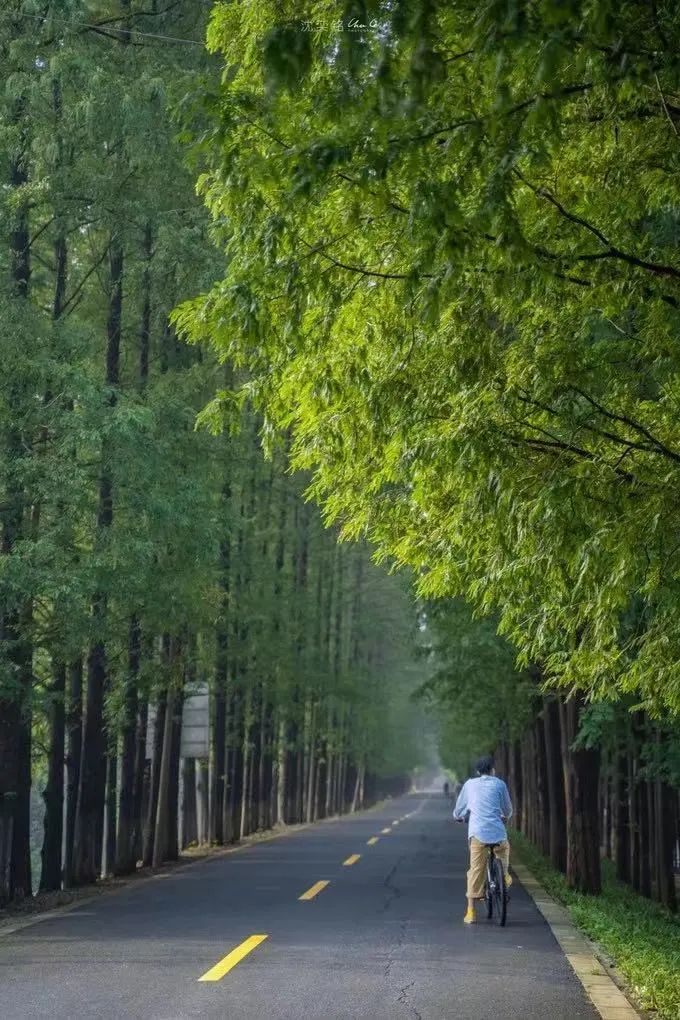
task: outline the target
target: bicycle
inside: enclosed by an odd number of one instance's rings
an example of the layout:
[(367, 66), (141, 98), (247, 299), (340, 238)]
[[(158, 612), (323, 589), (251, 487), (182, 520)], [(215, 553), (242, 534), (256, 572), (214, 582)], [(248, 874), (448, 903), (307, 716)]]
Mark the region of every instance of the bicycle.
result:
[(508, 898), (503, 865), (499, 858), (495, 855), (494, 850), (498, 844), (487, 844), (488, 855), (487, 860), (485, 885), (484, 890), (484, 897), (487, 913), (487, 919), (491, 920), (495, 917), (497, 923), (501, 926), (505, 926), (507, 917), (507, 906)]

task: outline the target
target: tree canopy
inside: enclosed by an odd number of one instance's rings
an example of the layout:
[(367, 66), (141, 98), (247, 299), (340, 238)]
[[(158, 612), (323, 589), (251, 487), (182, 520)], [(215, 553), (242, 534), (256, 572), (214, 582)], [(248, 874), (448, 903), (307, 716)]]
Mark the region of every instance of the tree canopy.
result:
[[(276, 428), (292, 430), (292, 462), (313, 471), (312, 491), (348, 535), (369, 535), (381, 551), (416, 570), (422, 593), (462, 595), (484, 611), (495, 611), (524, 664), (540, 661), (552, 679), (596, 693), (629, 692), (654, 711), (680, 709), (677, 506), (680, 436), (678, 432), (678, 166), (680, 115), (677, 7), (671, 2), (469, 3), (350, 3), (331, 17), (326, 3), (291, 5), (256, 0), (214, 7), (208, 42), (225, 64), (209, 130), (197, 142), (204, 169), (199, 185), (228, 258), (224, 276), (207, 294), (184, 305), (176, 320), (184, 331), (248, 368), (245, 389)], [(217, 419), (233, 404), (223, 393), (211, 405)]]
[[(249, 406), (236, 407), (241, 434), (217, 436), (196, 425), (197, 414), (237, 368), (182, 342), (168, 318), (175, 304), (212, 285), (224, 263), (209, 235), (209, 216), (195, 193), (192, 153), (184, 143), (187, 125), (199, 132), (218, 63), (205, 52), (206, 4), (57, 0), (42, 5), (13, 0), (0, 6), (0, 678), (0, 902), (32, 894), (36, 876), (46, 891), (178, 856), (178, 805), (184, 802), (182, 840), (225, 843), (264, 825), (334, 813), (373, 800), (391, 784), (402, 785), (421, 756), (421, 713), (409, 699), (424, 668), (414, 657), (415, 611), (406, 584), (372, 565), (368, 546), (336, 546), (337, 530), (323, 530), (318, 513), (302, 499), (306, 476), (288, 473), (282, 445), (272, 444), (268, 463), (261, 451), (262, 417)], [(209, 692), (211, 754), (180, 764), (182, 703), (198, 689)], [(206, 797), (199, 834), (196, 800)]]

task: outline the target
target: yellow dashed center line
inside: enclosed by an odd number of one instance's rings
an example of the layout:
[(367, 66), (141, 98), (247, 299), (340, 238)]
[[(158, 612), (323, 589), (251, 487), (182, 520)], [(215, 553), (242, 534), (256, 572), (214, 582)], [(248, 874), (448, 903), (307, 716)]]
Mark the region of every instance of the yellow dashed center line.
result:
[(395, 820), (394, 822), (393, 820), (392, 826), (396, 826), (400, 824), (400, 822), (399, 820)]
[(259, 945), (269, 937), (265, 934), (256, 934), (249, 937), (199, 978), (198, 981), (203, 982), (212, 982), (220, 980), (231, 970), (246, 956), (250, 953)]
[(299, 897), (299, 900), (310, 900), (317, 896), (325, 887), (329, 885), (329, 880), (322, 880), (317, 882)]
[(382, 834), (390, 834), (391, 830), (390, 826), (385, 828), (384, 827), (381, 831)]
[(360, 859), (361, 855), (359, 854), (351, 854), (343, 863), (344, 866), (350, 866), (356, 863)]
[(374, 845), (379, 841), (379, 837), (375, 836), (373, 836), (367, 840), (367, 845)]

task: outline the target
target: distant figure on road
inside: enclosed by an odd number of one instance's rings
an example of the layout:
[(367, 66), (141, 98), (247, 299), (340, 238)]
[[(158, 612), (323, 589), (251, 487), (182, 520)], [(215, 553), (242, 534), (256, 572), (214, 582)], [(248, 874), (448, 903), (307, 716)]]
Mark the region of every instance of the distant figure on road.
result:
[(476, 923), (475, 901), (483, 897), (488, 844), (497, 847), (497, 855), (502, 862), (507, 887), (512, 883), (509, 873), (509, 845), (504, 822), (512, 816), (513, 809), (507, 786), (504, 781), (496, 777), (493, 758), (489, 756), (483, 756), (476, 765), (477, 777), (467, 780), (459, 794), (452, 816), (458, 822), (469, 821), (469, 843), (470, 865), (467, 875), (467, 911), (464, 918), (464, 924)]
[(450, 783), (446, 782), (443, 785), (443, 789), (444, 795), (447, 799), (449, 796), (449, 784)]

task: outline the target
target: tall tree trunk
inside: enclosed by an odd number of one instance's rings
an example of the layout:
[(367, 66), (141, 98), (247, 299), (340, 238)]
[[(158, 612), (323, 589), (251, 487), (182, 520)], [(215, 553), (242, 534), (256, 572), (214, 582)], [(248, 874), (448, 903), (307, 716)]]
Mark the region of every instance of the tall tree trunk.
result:
[[(63, 875), (62, 862), (62, 851), (64, 816), (64, 776), (66, 699), (66, 665), (60, 661), (53, 661), (54, 674), (49, 717), (50, 743), (47, 786), (43, 794), (45, 802), (44, 832), (40, 886), (40, 891), (51, 891), (60, 889)], [(55, 279), (53, 295), (52, 320), (56, 323), (62, 315), (66, 291), (68, 255), (64, 223), (57, 216), (57, 230), (54, 245)], [(55, 132), (61, 160), (62, 142), (61, 131), (62, 103), (59, 79), (55, 77), (52, 83), (53, 109), (55, 116)], [(49, 404), (52, 394), (46, 394), (45, 405)]]
[(361, 798), (364, 772), (364, 765), (360, 764), (357, 770), (355, 783), (350, 812), (354, 813), (358, 808), (362, 806), (362, 796)]
[(45, 802), (44, 835), (41, 854), (42, 862), (40, 882), (40, 891), (60, 890), (62, 879), (62, 852), (64, 784), (66, 665), (61, 662), (54, 662), (49, 717), (50, 740), (48, 762), (48, 775), (43, 797)]
[(655, 792), (656, 783), (648, 780), (647, 785), (648, 815), (648, 825), (647, 840), (649, 851), (649, 862), (651, 887), (650, 896), (658, 897), (658, 884), (659, 878), (657, 870), (658, 866), (658, 857), (656, 841), (657, 835), (656, 804), (656, 799)]
[(658, 869), (659, 879), (658, 898), (661, 903), (673, 912), (677, 911), (677, 896), (674, 867), (674, 857), (677, 835), (677, 800), (676, 793), (666, 782), (658, 781), (658, 806), (657, 815), (658, 833), (657, 837), (658, 849)]
[(285, 825), (287, 820), (286, 809), (286, 794), (288, 782), (287, 770), (288, 752), (286, 741), (287, 729), (285, 717), (282, 711), (279, 719), (276, 754), (277, 767), (276, 780), (276, 815), (274, 821), (274, 825)]
[(185, 758), (183, 765), (183, 811), (182, 816), (183, 820), (181, 841), (182, 849), (198, 843), (197, 795), (196, 786), (197, 779), (196, 770), (196, 758)]
[[(8, 604), (0, 608), (0, 644), (4, 645), (18, 681), (16, 693), (0, 699), (0, 906), (12, 898), (32, 895), (30, 859), (31, 716), (32, 647), (28, 632), (31, 615), (30, 607)], [(10, 166), (9, 187), (19, 197), (9, 238), (12, 287), (16, 299), (28, 299), (31, 268), (28, 199), (20, 197), (29, 179), (28, 171), (29, 145), (25, 98), (21, 96), (15, 103), (12, 120), (18, 131), (19, 144)], [(26, 496), (18, 468), (25, 453), (25, 443), (19, 430), (13, 425), (8, 431), (6, 448), (7, 482), (0, 518), (2, 525), (0, 540), (0, 554), (3, 558), (12, 556), (17, 542), (22, 536)], [(17, 389), (22, 380), (16, 380)]]
[(639, 892), (640, 870), (640, 837), (639, 814), (639, 794), (637, 774), (638, 770), (637, 751), (635, 733), (632, 727), (629, 735), (630, 747), (628, 758), (628, 782), (629, 816), (630, 846), (631, 851), (630, 864), (630, 870), (631, 882), (635, 890)]
[(259, 751), (258, 762), (257, 802), (256, 809), (256, 824), (258, 831), (267, 828), (267, 809), (268, 801), (266, 785), (267, 767), (267, 721), (268, 705), (265, 685), (263, 684), (261, 690), (261, 699), (258, 744)]
[(628, 754), (624, 751), (619, 751), (614, 760), (613, 801), (613, 845), (616, 874), (619, 881), (630, 882), (631, 872), (630, 868), (631, 864), (630, 830), (628, 776), (629, 767), (628, 762)]
[(153, 238), (151, 221), (147, 221), (144, 229), (143, 252), (145, 261), (142, 279), (142, 306), (140, 322), (139, 343), (139, 380), (140, 388), (143, 392), (148, 382), (151, 324), (151, 263), (153, 255)]
[(177, 712), (181, 702), (180, 663), (179, 642), (177, 638), (166, 636), (164, 640), (164, 658), (168, 678), (161, 751), (152, 860), (152, 867), (157, 868), (176, 850), (177, 834), (172, 832), (173, 820), (176, 827), (176, 811), (173, 815), (171, 782), (173, 777), (173, 758), (177, 740)]
[(68, 709), (67, 728), (68, 732), (67, 777), (65, 856), (64, 864), (64, 881), (67, 886), (73, 885), (73, 848), (77, 800), (79, 783), (82, 736), (82, 692), (83, 680), (82, 657), (71, 662), (68, 673), (69, 688), (68, 693)]
[(316, 750), (316, 735), (315, 731), (316, 715), (316, 704), (312, 701), (310, 712), (309, 732), (306, 752), (308, 764), (307, 773), (307, 787), (306, 798), (305, 821), (308, 823), (314, 820), (314, 805), (315, 801), (314, 792), (315, 788), (317, 767)]
[(565, 792), (562, 756), (560, 718), (560, 711), (558, 703), (554, 698), (545, 698), (543, 714), (544, 734), (546, 749), (546, 773), (548, 796), (550, 806), (548, 819), (549, 827), (548, 850), (552, 865), (563, 874), (566, 870), (567, 846)]
[[(214, 706), (211, 748), (212, 770), (212, 780), (210, 794), (210, 842), (222, 845), (225, 841), (224, 810), (226, 777), (227, 705), (229, 626), (228, 620), (231, 583), (231, 538), (227, 528), (220, 543), (220, 571), (221, 609), (216, 639), (216, 658), (214, 684)], [(221, 499), (223, 511), (228, 517), (231, 500), (231, 479), (227, 465), (227, 476), (222, 487)], [(225, 387), (229, 387), (232, 383), (231, 370), (228, 365), (225, 369)]]
[(121, 748), (121, 770), (119, 814), (117, 848), (114, 871), (118, 875), (129, 874), (135, 870), (137, 857), (134, 842), (136, 816), (135, 811), (137, 806), (135, 792), (138, 762), (138, 690), (141, 655), (141, 630), (138, 618), (134, 613), (130, 619), (128, 637), (128, 669), (125, 683)]
[(108, 750), (107, 759), (106, 790), (105, 817), (105, 839), (104, 844), (105, 854), (102, 865), (102, 874), (111, 874), (115, 865), (116, 849), (117, 801), (118, 763), (117, 747), (115, 742)]
[(649, 839), (649, 804), (648, 785), (646, 781), (638, 781), (638, 818), (639, 840), (639, 867), (638, 890), (643, 896), (651, 897), (652, 887), (651, 861)]
[[(291, 753), (293, 757), (294, 768), (289, 770), (291, 783), (288, 803), (293, 806), (290, 808), (291, 814), (287, 821), (294, 823), (299, 823), (303, 821), (304, 772), (304, 752), (302, 746), (298, 746), (297, 751)], [(295, 738), (300, 741), (299, 728)]]
[(560, 705), (560, 714), (562, 730), (562, 744), (564, 753), (567, 826), (567, 880), (571, 888), (587, 893), (599, 893), (601, 889), (598, 788), (599, 784), (600, 754), (597, 750), (577, 749), (573, 746), (578, 734), (583, 703), (575, 697)]
[(243, 748), (242, 752), (243, 762), (240, 807), (239, 839), (243, 839), (249, 830), (249, 799), (251, 782), (250, 778), (252, 762), (252, 756), (250, 742), (250, 734), (252, 722), (251, 715), (251, 692), (249, 688), (245, 693), (244, 704), (243, 737)]
[(175, 700), (172, 729), (168, 818), (167, 860), (177, 860), (179, 856), (179, 793), (181, 741), (183, 704), (184, 700), (184, 687), (183, 680), (186, 674), (180, 671), (178, 675), (178, 687)]
[(209, 842), (209, 772), (208, 761), (202, 758), (199, 762), (199, 771), (197, 787), (198, 821), (198, 834), (199, 842), (202, 846)]
[(143, 846), (143, 864), (151, 867), (153, 856), (158, 799), (166, 710), (167, 688), (159, 693), (157, 702), (154, 726), (153, 747), (149, 788), (149, 797), (144, 831)]
[(152, 859), (152, 867), (157, 868), (166, 860), (169, 834), (169, 795), (173, 718), (175, 692), (171, 682), (168, 687), (161, 753), (161, 763), (159, 773), (159, 782)]
[(521, 749), (520, 742), (516, 740), (512, 744), (510, 760), (512, 770), (512, 798), (516, 816), (518, 830), (525, 834), (524, 815), (524, 789), (523, 782)]
[(211, 754), (212, 762), (210, 796), (210, 840), (212, 844), (222, 845), (224, 841), (223, 824), (223, 803), (225, 778), (226, 730), (226, 660), (223, 656), (226, 652), (226, 636), (221, 632), (218, 636), (218, 658), (215, 679), (213, 722), (211, 733)]
[[(95, 881), (98, 876), (101, 857), (103, 815), (106, 784), (106, 737), (104, 727), (104, 708), (107, 680), (107, 663), (104, 636), (107, 614), (107, 594), (100, 590), (94, 594), (92, 610), (94, 640), (89, 652), (80, 778), (74, 845), (74, 881), (80, 884)], [(109, 254), (110, 272), (110, 292), (107, 322), (106, 383), (110, 387), (109, 405), (112, 409), (116, 403), (116, 390), (119, 380), (123, 274), (123, 251), (118, 236), (111, 237)], [(113, 487), (109, 444), (103, 441), (97, 517), (97, 535), (100, 542), (111, 527), (113, 519)]]
[[(128, 635), (128, 673), (126, 677), (123, 712), (124, 716), (122, 734), (119, 821), (114, 871), (118, 875), (131, 874), (142, 851), (142, 808), (145, 765), (146, 724), (149, 704), (139, 705), (138, 694), (142, 639), (139, 617), (134, 611), (130, 617)], [(151, 222), (147, 221), (144, 229), (143, 252), (145, 261), (142, 279), (142, 300), (139, 335), (138, 387), (143, 394), (148, 383), (151, 321), (151, 280), (152, 234)]]
[(145, 809), (148, 804), (150, 781), (150, 762), (146, 755), (148, 720), (148, 700), (144, 695), (138, 709), (135, 737), (135, 772), (133, 792), (133, 830), (131, 844), (131, 852), (135, 863), (143, 857), (143, 840)]
[(550, 851), (550, 818), (552, 809), (547, 782), (547, 753), (546, 749), (544, 723), (542, 718), (538, 718), (535, 724), (534, 733), (536, 753), (535, 760), (537, 800), (538, 834), (538, 843), (543, 854), (547, 855)]

